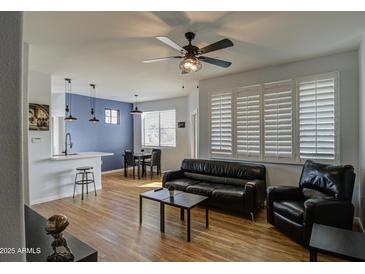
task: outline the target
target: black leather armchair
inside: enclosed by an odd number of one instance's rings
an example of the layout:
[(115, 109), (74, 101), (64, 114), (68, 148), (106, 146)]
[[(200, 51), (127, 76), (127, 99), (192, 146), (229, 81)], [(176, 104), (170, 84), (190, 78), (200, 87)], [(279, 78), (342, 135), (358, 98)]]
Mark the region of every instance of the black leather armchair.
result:
[(304, 164), (299, 184), (299, 187), (281, 186), (269, 187), (267, 191), (267, 221), (291, 238), (304, 245), (308, 245), (313, 223), (317, 223), (352, 230), (354, 211), (354, 207), (351, 202), (352, 198), (355, 176), (353, 167), (349, 165), (342, 166), (321, 164), (308, 160)]

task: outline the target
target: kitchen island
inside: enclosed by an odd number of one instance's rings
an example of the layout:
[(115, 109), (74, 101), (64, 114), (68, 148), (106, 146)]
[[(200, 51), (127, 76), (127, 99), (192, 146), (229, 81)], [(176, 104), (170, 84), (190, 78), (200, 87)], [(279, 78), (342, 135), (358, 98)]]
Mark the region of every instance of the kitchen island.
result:
[[(58, 155), (52, 156), (46, 159), (39, 159), (37, 162), (37, 170), (34, 170), (30, 175), (30, 183), (29, 187), (30, 193), (30, 205), (41, 203), (72, 196), (76, 171), (76, 167), (92, 166), (94, 172), (96, 188), (97, 190), (102, 188), (101, 173), (102, 157), (110, 156), (114, 153), (98, 152), (81, 152), (67, 155)], [(81, 189), (80, 188), (76, 188), (76, 195), (81, 193)], [(93, 186), (91, 186), (91, 190), (93, 190)], [(78, 200), (75, 196), (75, 201)]]

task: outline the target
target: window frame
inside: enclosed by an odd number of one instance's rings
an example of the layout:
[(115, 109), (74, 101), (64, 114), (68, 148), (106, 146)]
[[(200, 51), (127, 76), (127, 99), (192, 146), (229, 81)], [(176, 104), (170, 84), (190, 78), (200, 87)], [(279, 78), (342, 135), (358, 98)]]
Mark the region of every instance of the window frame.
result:
[(335, 160), (323, 159), (318, 159), (321, 163), (338, 164), (341, 162), (340, 137), (340, 87), (339, 83), (340, 79), (340, 74), (337, 70), (333, 72), (310, 75), (309, 76), (299, 77), (295, 79), (296, 89), (296, 98), (297, 110), (296, 123), (298, 130), (296, 130), (296, 137), (297, 141), (296, 150), (297, 159), (296, 159), (298, 163), (303, 164), (306, 160), (304, 159), (300, 160), (300, 140), (299, 129), (300, 125), (299, 106), (299, 102), (300, 98), (299, 93), (299, 81), (305, 81), (325, 79), (330, 77), (334, 77), (334, 97), (335, 95), (334, 104), (335, 102), (334, 108), (335, 116), (334, 114), (335, 138)]
[[(335, 160), (323, 159), (318, 161), (325, 163), (339, 164), (341, 161), (340, 127), (341, 129), (340, 120), (340, 74), (337, 70), (333, 72), (322, 73), (282, 80), (249, 85), (230, 89), (222, 89), (209, 92), (208, 107), (208, 124), (209, 142), (208, 146), (210, 158), (239, 160), (255, 162), (295, 165), (302, 165), (305, 161), (305, 159), (300, 159), (300, 149), (299, 122), (300, 118), (299, 113), (299, 82), (309, 80), (318, 80), (330, 77), (334, 78), (334, 87), (335, 105), (334, 109), (335, 113), (334, 121), (335, 125)], [(292, 91), (292, 158), (285, 158), (265, 157), (264, 152), (264, 122), (264, 105), (265, 85), (276, 83), (286, 82), (291, 81)], [(256, 86), (260, 86), (258, 93), (261, 99), (260, 112), (261, 129), (260, 134), (260, 157), (248, 157), (237, 152), (237, 111), (236, 107), (237, 103), (237, 95), (244, 89), (254, 87)], [(231, 107), (232, 111), (232, 154), (228, 155), (212, 153), (211, 143), (211, 97), (222, 93), (231, 93), (232, 97)]]
[[(233, 106), (232, 108), (233, 110), (232, 117), (233, 115), (233, 122), (232, 127), (233, 131), (232, 136), (233, 134), (233, 153), (236, 159), (243, 160), (257, 161), (261, 161), (263, 156), (263, 140), (262, 135), (263, 129), (263, 125), (261, 117), (263, 109), (262, 85), (257, 84), (255, 85), (251, 85), (247, 86), (239, 87), (233, 90), (232, 102)], [(260, 131), (259, 136), (260, 134), (259, 147), (259, 156), (253, 155), (246, 155), (243, 153), (238, 153), (237, 150), (237, 98), (240, 93), (245, 93), (242, 91), (246, 89), (248, 91), (244, 92), (248, 95), (246, 96), (251, 96), (256, 94), (259, 95), (259, 109)]]
[[(104, 123), (108, 125), (120, 125), (120, 121), (121, 119), (120, 114), (120, 110), (118, 109), (108, 108), (104, 108)], [(117, 123), (112, 123), (112, 112), (115, 111), (117, 112)], [(109, 112), (110, 110), (110, 114), (108, 117), (106, 114), (107, 109)], [(106, 121), (106, 118), (109, 117), (109, 122)]]
[[(213, 153), (211, 148), (212, 140), (211, 114), (212, 114), (211, 104), (212, 96), (216, 96), (220, 95), (229, 94), (231, 95), (231, 103), (235, 102), (236, 98), (235, 94), (237, 94), (231, 90), (227, 89), (223, 89), (225, 90), (220, 90), (215, 92), (211, 92), (209, 95), (209, 111), (208, 115), (209, 123), (208, 127), (209, 129), (209, 154), (215, 158), (226, 159), (231, 159), (236, 157), (236, 152), (235, 154), (236, 146), (236, 140), (234, 132), (233, 131), (231, 135), (232, 137), (231, 143), (232, 141), (232, 153), (230, 154), (217, 153)], [(232, 104), (231, 109), (232, 111), (231, 116), (231, 120), (232, 132), (233, 130), (233, 125), (234, 125), (236, 121), (235, 116), (235, 112), (233, 108), (234, 107)]]
[[(150, 111), (146, 111), (142, 113), (141, 118), (141, 147), (144, 148), (176, 148), (177, 146), (177, 126), (176, 109), (166, 109), (164, 110)], [(175, 131), (175, 141), (174, 145), (170, 146), (165, 145), (161, 145), (161, 125), (160, 127), (161, 122), (160, 118), (162, 112), (167, 112), (170, 111), (174, 111), (175, 117), (175, 121), (174, 123), (175, 127), (173, 128)], [(144, 115), (148, 114), (149, 113), (158, 113), (158, 145), (145, 145), (145, 139), (144, 120)]]

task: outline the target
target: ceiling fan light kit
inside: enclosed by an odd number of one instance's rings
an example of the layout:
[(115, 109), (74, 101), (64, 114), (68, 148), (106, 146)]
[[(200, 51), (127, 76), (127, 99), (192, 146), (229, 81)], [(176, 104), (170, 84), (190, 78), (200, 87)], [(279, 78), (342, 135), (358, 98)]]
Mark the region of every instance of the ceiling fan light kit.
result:
[(188, 73), (195, 72), (199, 71), (202, 67), (202, 65), (200, 61), (197, 58), (193, 57), (187, 57), (182, 61), (181, 61), (179, 66), (183, 74), (184, 73)]
[(146, 63), (150, 63), (157, 62), (174, 59), (178, 59), (183, 58), (179, 65), (180, 70), (184, 74), (199, 71), (202, 67), (201, 61), (224, 68), (228, 68), (232, 63), (227, 61), (222, 60), (203, 56), (204, 54), (233, 46), (233, 42), (228, 39), (224, 39), (217, 42), (209, 45), (200, 49), (190, 43), (195, 38), (195, 34), (192, 32), (186, 32), (185, 36), (189, 43), (188, 45), (182, 47), (169, 38), (164, 36), (155, 37), (158, 40), (173, 48), (183, 55), (158, 58), (154, 59), (149, 59), (142, 62)]

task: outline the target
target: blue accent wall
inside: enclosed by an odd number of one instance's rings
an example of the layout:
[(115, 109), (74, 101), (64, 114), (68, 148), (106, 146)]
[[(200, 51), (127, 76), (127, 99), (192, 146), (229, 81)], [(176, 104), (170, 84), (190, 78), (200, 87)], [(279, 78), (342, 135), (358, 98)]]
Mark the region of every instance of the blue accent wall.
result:
[[(78, 120), (70, 122), (66, 121), (66, 132), (71, 133), (72, 137), (73, 147), (70, 152), (86, 152), (90, 151), (103, 152), (111, 152), (115, 154), (111, 156), (102, 157), (102, 171), (106, 171), (110, 170), (119, 169), (123, 167), (122, 155), (124, 150), (128, 149), (133, 150), (133, 117), (128, 113), (132, 110), (133, 104), (118, 101), (96, 98), (96, 117), (100, 120), (98, 123), (94, 124), (88, 121), (91, 117), (90, 110), (90, 100), (88, 96), (72, 94), (72, 115), (78, 118), (76, 119)], [(120, 111), (120, 124), (116, 125), (112, 124), (105, 124), (104, 108), (116, 109)]]

